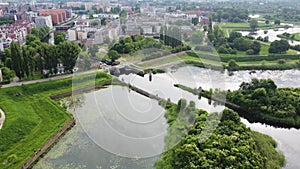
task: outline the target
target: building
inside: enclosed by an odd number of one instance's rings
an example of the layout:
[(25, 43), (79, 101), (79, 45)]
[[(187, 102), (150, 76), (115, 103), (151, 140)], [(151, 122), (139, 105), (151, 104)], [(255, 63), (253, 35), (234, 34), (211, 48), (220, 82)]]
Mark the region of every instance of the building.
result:
[(0, 68), (0, 83), (3, 82), (2, 70)]
[(68, 40), (71, 41), (76, 41), (77, 39), (77, 33), (75, 29), (69, 29), (68, 32)]
[(47, 16), (39, 16), (35, 18), (35, 23), (37, 28), (40, 28), (49, 27), (51, 30), (53, 27), (51, 15)]
[(28, 21), (33, 22), (38, 15), (38, 13), (36, 12), (29, 11), (31, 12), (26, 12), (27, 18)]
[(2, 42), (3, 46), (3, 48), (7, 48), (9, 47), (11, 42), (14, 41), (19, 43), (19, 45), (21, 45), (25, 44), (26, 40), (26, 35), (30, 33), (31, 32), (31, 28), (35, 26), (34, 23), (26, 21), (15, 21), (15, 23), (11, 24), (5, 24), (0, 26), (0, 42)]
[(87, 38), (87, 32), (84, 30), (78, 30), (77, 32), (77, 36), (78, 40), (83, 41), (81, 40), (86, 40)]
[(66, 21), (67, 19), (67, 10), (65, 9), (44, 9), (39, 12), (39, 16), (48, 16), (50, 15), (52, 19), (52, 21), (54, 25), (59, 24)]
[(115, 19), (119, 18), (119, 15), (117, 14), (110, 14), (103, 13), (99, 14), (93, 14), (93, 17), (96, 18), (106, 18)]
[(209, 24), (209, 18), (204, 16), (200, 16), (199, 19), (199, 23), (203, 24), (201, 25), (205, 25)]

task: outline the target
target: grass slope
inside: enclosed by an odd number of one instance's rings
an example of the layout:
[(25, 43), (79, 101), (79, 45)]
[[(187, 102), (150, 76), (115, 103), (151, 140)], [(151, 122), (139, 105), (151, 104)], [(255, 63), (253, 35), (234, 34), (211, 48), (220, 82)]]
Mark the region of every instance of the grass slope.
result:
[[(49, 98), (51, 95), (72, 90), (72, 78), (68, 78), (64, 79), (58, 80), (10, 88), (0, 89), (0, 106), (6, 114), (6, 120), (3, 127), (0, 131), (0, 168), (3, 169), (19, 168), (34, 154), (34, 150), (38, 150), (53, 136), (61, 129), (61, 127), (71, 119), (72, 115), (70, 114), (55, 101)], [(105, 73), (98, 73), (96, 81), (94, 81), (94, 75), (86, 75), (83, 77), (74, 78), (83, 82), (79, 85), (90, 85), (111, 79), (111, 77)]]

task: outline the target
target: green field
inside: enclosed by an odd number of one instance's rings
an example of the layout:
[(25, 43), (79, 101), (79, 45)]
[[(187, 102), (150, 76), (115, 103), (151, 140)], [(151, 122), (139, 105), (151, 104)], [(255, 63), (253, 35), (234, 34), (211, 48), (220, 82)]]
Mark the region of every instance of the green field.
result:
[[(229, 34), (234, 31), (251, 31), (250, 24), (246, 22), (236, 23), (232, 23), (228, 22), (230, 23), (217, 23), (218, 26), (224, 30), (226, 37), (229, 37)], [(258, 28), (256, 29), (265, 30), (278, 28), (282, 28), (285, 26), (281, 25), (275, 25), (267, 24), (259, 22), (258, 24)]]
[[(71, 119), (72, 115), (68, 113), (65, 109), (60, 106), (58, 102), (50, 99), (49, 96), (72, 90), (72, 81), (75, 79), (69, 78), (64, 79), (14, 87), (0, 89), (0, 106), (6, 114), (6, 118), (3, 127), (0, 131), (0, 168), (3, 169), (19, 168), (33, 155), (35, 150), (39, 150), (45, 143), (61, 129), (61, 127)], [(80, 86), (85, 86), (110, 80), (112, 77), (105, 73), (97, 73), (97, 78), (94, 80), (95, 75), (93, 74), (76, 77), (75, 80), (81, 81)]]
[[(150, 60), (143, 62), (136, 62), (135, 65), (140, 68), (146, 69), (147, 68), (163, 68), (168, 65), (172, 66), (181, 65), (191, 65), (199, 67), (216, 68), (218, 69), (224, 66), (227, 66), (229, 60), (235, 60), (239, 66), (240, 70), (252, 70), (256, 69), (271, 70), (282, 70), (298, 68), (299, 67), (300, 55), (295, 55), (294, 56), (294, 51), (291, 51), (293, 54), (289, 55), (290, 54), (284, 55), (268, 55), (267, 49), (268, 49), (267, 45), (262, 45), (262, 50), (260, 51), (266, 55), (247, 55), (246, 56), (244, 52), (240, 52), (240, 55), (219, 55), (203, 53), (186, 52), (178, 54), (179, 55), (174, 54)], [(285, 63), (280, 63), (278, 62), (284, 60)]]
[(276, 36), (284, 39), (288, 39), (296, 41), (300, 41), (300, 34), (298, 33), (293, 33), (295, 34), (290, 34), (290, 36), (286, 36), (282, 34)]

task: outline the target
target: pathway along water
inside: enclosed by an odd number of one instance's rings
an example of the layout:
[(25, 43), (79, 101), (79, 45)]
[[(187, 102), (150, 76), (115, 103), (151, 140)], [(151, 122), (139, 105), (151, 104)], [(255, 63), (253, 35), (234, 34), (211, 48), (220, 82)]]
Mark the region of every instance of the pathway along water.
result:
[[(233, 76), (229, 76), (225, 73), (223, 74), (219, 72), (200, 68), (190, 67), (183, 67), (172, 73), (154, 75), (150, 83), (147, 76), (143, 77), (132, 75), (120, 76), (121, 79), (149, 92), (157, 93), (160, 97), (169, 98), (174, 102), (177, 102), (179, 98), (184, 98), (196, 101), (197, 107), (204, 109), (210, 112), (220, 111), (225, 107), (221, 106), (210, 106), (205, 98), (199, 101), (196, 96), (173, 87), (173, 85), (178, 83), (193, 87), (201, 86), (205, 89), (213, 88), (233, 89), (237, 89), (243, 81), (249, 81), (253, 78), (272, 78), (279, 87), (300, 87), (300, 70), (272, 71), (259, 71), (250, 74), (250, 71), (243, 71), (235, 72)], [(131, 169), (140, 168), (151, 168), (155, 162), (157, 157), (142, 159), (134, 159), (122, 158), (108, 152), (95, 145), (82, 129), (80, 125), (76, 125), (39, 163), (34, 168), (45, 168), (45, 166), (51, 166), (54, 168), (61, 168), (64, 166), (72, 167), (95, 168), (99, 168), (119, 167)], [(124, 102), (124, 106), (117, 109), (121, 110), (132, 118), (136, 117), (129, 113), (147, 108), (155, 108), (154, 115), (158, 115), (159, 110), (157, 106), (137, 93), (128, 91), (128, 89), (120, 87), (113, 95), (105, 92), (111, 91), (111, 86), (108, 89), (92, 92), (87, 95), (82, 95), (80, 100), (88, 100), (97, 98), (101, 100), (101, 105), (91, 104), (88, 110), (79, 107), (74, 109), (82, 109), (82, 114), (95, 110), (107, 110), (105, 114), (113, 114), (114, 111), (110, 110), (109, 106), (113, 107), (111, 98), (119, 99), (120, 102), (129, 100), (130, 102)], [(300, 131), (293, 129), (280, 129), (257, 123), (250, 124), (244, 119), (241, 120), (252, 129), (272, 136), (279, 144), (278, 149), (283, 152), (287, 160), (287, 164), (285, 168), (289, 169), (300, 168), (300, 148), (297, 143), (300, 139)], [(126, 105), (134, 103), (142, 105), (129, 110)], [(161, 118), (161, 123), (157, 123), (160, 130), (165, 130), (165, 126), (160, 124), (165, 124)], [(95, 116), (89, 116), (89, 119), (82, 119), (95, 121), (99, 115), (95, 114)], [(122, 125), (115, 124), (121, 131), (126, 132), (122, 129)], [(91, 122), (90, 130), (97, 130)], [(136, 136), (142, 133), (126, 133)], [(77, 103), (76, 105), (84, 106), (84, 103)], [(143, 134), (151, 134), (151, 130), (149, 132)], [(158, 145), (163, 146), (161, 141)], [(125, 94), (129, 97), (121, 96)], [(73, 111), (72, 106), (69, 111)], [(138, 116), (140, 119), (144, 116)]]

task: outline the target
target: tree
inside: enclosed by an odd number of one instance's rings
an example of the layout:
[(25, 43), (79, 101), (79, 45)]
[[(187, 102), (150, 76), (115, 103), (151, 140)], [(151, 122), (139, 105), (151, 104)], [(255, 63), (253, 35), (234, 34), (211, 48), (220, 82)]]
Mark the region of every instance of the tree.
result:
[(79, 54), (81, 50), (77, 43), (76, 44), (72, 42), (65, 42), (67, 41), (60, 43), (58, 46), (58, 52), (59, 56), (62, 61), (63, 65), (64, 65), (65, 69), (66, 72), (70, 72), (72, 73), (77, 60), (78, 54)]
[(208, 33), (212, 33), (213, 29), (213, 22), (212, 24), (213, 20), (212, 17), (209, 17), (208, 31)]
[(10, 68), (4, 67), (2, 68), (1, 68), (3, 79), (3, 83), (6, 84), (10, 83), (12, 80), (14, 76), (14, 72), (9, 69)]
[(203, 26), (203, 31), (206, 32), (208, 31), (208, 26), (206, 25)]
[(271, 21), (267, 20), (266, 19), (265, 24), (269, 24), (270, 22)]
[(33, 56), (34, 58), (35, 52), (35, 50), (31, 47), (27, 45), (25, 45), (22, 47), (22, 51), (23, 61), (22, 68), (25, 74), (27, 79), (29, 78), (30, 74), (30, 70), (31, 70), (30, 66), (33, 66), (30, 63)]
[(12, 69), (12, 60), (9, 56), (9, 58), (6, 58), (5, 65), (7, 68)]
[(97, 20), (95, 20), (90, 23), (92, 27), (93, 26), (98, 26), (99, 25), (99, 21)]
[(274, 23), (276, 25), (280, 25), (281, 23), (281, 21), (279, 20), (275, 20)]
[(275, 53), (279, 54), (286, 53), (286, 52), (290, 47), (289, 43), (287, 42), (289, 41), (283, 40), (279, 40), (281, 41), (276, 40), (275, 41), (271, 43), (269, 50), (269, 53)]
[(261, 44), (259, 42), (255, 41), (250, 45), (250, 49), (252, 49), (254, 53), (252, 54), (259, 54), (261, 48)]
[(57, 45), (60, 43), (65, 41), (66, 35), (64, 33), (60, 32), (59, 32), (55, 35), (54, 40), (54, 44)]
[(232, 59), (228, 61), (228, 70), (231, 71), (235, 71), (239, 69), (239, 67), (235, 60)]
[(93, 12), (90, 12), (89, 15), (89, 19), (93, 19), (94, 17), (93, 16)]
[(24, 77), (24, 71), (22, 69), (23, 60), (19, 45), (17, 43), (13, 42), (11, 42), (10, 46), (11, 52), (12, 64), (13, 62), (12, 67), (15, 72), (17, 77), (21, 79)]
[(105, 26), (107, 23), (106, 22), (106, 18), (102, 18), (101, 21), (101, 25)]
[(228, 37), (228, 42), (233, 42), (235, 39), (243, 37), (241, 36), (243, 35), (239, 32), (234, 32), (236, 31), (232, 32), (231, 31), (229, 38)]
[(26, 36), (26, 45), (30, 45), (31, 43), (32, 42), (36, 40), (39, 40), (39, 38), (34, 35), (30, 34)]
[(258, 21), (256, 20), (251, 20), (250, 23), (250, 27), (252, 31), (255, 31), (258, 26)]
[(97, 45), (93, 44), (95, 45), (93, 45), (88, 48), (88, 52), (91, 56), (92, 57), (96, 57), (96, 53), (97, 53), (99, 49)]
[(251, 44), (251, 41), (243, 37), (239, 38), (238, 38), (234, 40), (233, 44), (236, 49), (241, 51), (245, 51), (249, 49)]
[(202, 32), (196, 31), (194, 32), (192, 33), (194, 34), (192, 34), (190, 39), (193, 44), (199, 44), (203, 42), (204, 34)]
[(113, 62), (121, 57), (121, 56), (118, 52), (114, 50), (110, 50), (107, 55), (108, 55), (108, 58), (112, 60), (110, 61)]
[(192, 18), (192, 24), (196, 25), (194, 26), (198, 25), (199, 21), (199, 19), (197, 18)]

